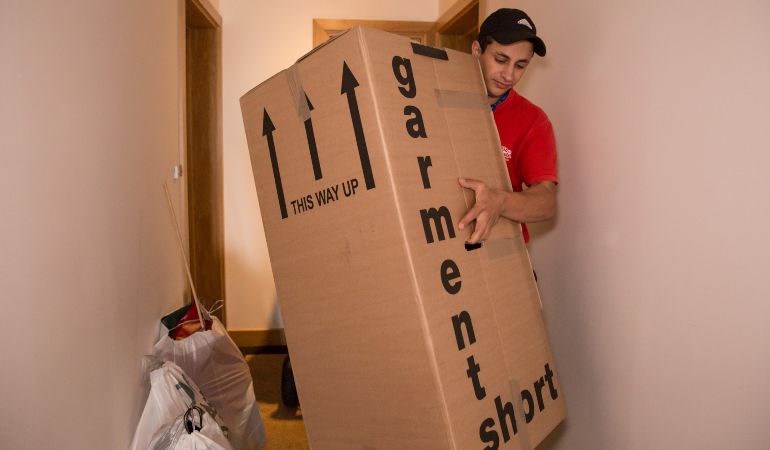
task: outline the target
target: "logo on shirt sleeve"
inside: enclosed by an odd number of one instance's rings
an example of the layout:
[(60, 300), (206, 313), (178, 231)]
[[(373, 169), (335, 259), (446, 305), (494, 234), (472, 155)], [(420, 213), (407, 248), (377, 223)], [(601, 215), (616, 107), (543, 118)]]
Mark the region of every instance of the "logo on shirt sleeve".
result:
[(504, 157), (506, 161), (510, 161), (512, 157), (512, 151), (506, 147), (505, 146), (501, 146), (501, 150)]

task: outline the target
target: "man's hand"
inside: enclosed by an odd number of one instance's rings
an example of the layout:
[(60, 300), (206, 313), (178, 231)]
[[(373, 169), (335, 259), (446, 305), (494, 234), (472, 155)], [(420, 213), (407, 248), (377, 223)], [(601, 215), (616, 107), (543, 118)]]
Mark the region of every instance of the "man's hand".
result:
[(475, 219), (476, 222), (474, 231), (470, 237), (468, 242), (472, 244), (483, 241), (488, 238), (492, 228), (496, 223), (504, 209), (505, 198), (507, 193), (490, 188), (483, 182), (477, 180), (460, 178), (458, 181), (461, 186), (473, 190), (475, 194), (475, 204), (463, 217), (457, 226), (462, 230)]
[(463, 217), (458, 224), (458, 228), (462, 230), (472, 222), (476, 221), (474, 231), (470, 237), (468, 242), (472, 244), (480, 242), (488, 238), (492, 228), (501, 216), (514, 221), (528, 223), (537, 222), (550, 219), (556, 214), (556, 184), (551, 181), (538, 182), (521, 192), (511, 192), (489, 188), (484, 182), (471, 179), (461, 178), (457, 180), (461, 186), (473, 190), (475, 194), (475, 204)]

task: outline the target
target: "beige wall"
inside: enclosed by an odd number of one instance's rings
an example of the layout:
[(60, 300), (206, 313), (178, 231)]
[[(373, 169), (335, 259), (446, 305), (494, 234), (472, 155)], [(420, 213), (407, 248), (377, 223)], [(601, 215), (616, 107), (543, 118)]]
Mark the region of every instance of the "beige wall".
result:
[[(770, 114), (770, 61), (767, 56), (769, 5), (764, 1), (741, 0), (717, 7), (714, 3), (606, 0), (585, 4), (541, 0), (516, 3), (532, 14), (549, 46), (549, 56), (533, 65), (520, 90), (548, 110), (557, 129), (561, 161), (560, 217), (553, 227), (542, 229), (531, 245), (568, 410), (568, 422), (543, 449), (764, 448), (768, 440), (770, 358), (770, 286), (767, 282), (770, 210), (764, 178), (770, 159), (766, 122)], [(126, 448), (144, 402), (139, 362), (154, 340), (158, 317), (179, 303), (185, 285), (160, 185), (179, 161), (177, 2), (131, 2), (80, 0), (73, 2), (3, 2), (0, 11), (0, 84), (3, 88), (0, 105), (0, 180), (2, 221), (0, 275), (5, 316), (0, 349), (1, 447), (18, 449)], [(246, 1), (220, 0), (224, 24), (224, 121), (228, 318), (232, 328), (276, 327), (274, 293), (237, 100), (240, 95), (311, 48), (311, 17), (436, 20), (440, 4), (432, 2), (294, 2), (291, 7)]]
[(3, 139), (0, 154), (0, 285), (3, 316), (0, 337), (0, 399), (0, 447), (7, 449), (127, 449), (147, 395), (140, 378), (140, 357), (150, 352), (160, 315), (181, 304), (183, 288), (181, 267), (161, 185), (179, 159), (177, 32), (177, 1), (80, 1), (4, 1), (0, 7), (0, 135)]
[(438, 13), (439, 17), (444, 13), (451, 7), (456, 3), (459, 1), (465, 1), (463, 0), (438, 0)]
[(346, 0), (305, 0), (290, 2), (255, 2), (247, 0), (220, 0), (224, 26), (223, 38), (224, 168), (226, 281), (228, 329), (260, 328), (278, 328), (282, 326), (277, 308), (275, 291), (248, 153), (239, 103), (240, 96), (275, 73), (290, 66), (294, 61), (312, 48), (312, 18), (335, 18), (436, 21), (438, 13), (437, 0), (423, 1), (399, 0), (387, 2), (372, 0), (353, 2)]
[(532, 65), (521, 90), (550, 114), (557, 132), (561, 174), (560, 215), (554, 228), (534, 240), (531, 246), (568, 411), (567, 426), (543, 449), (763, 449), (770, 443), (770, 389), (766, 380), (770, 379), (770, 190), (766, 181), (770, 160), (770, 136), (767, 132), (770, 109), (770, 27), (770, 2), (745, 0), (732, 2), (599, 0), (591, 3), (532, 0), (515, 3), (530, 13), (548, 44), (548, 56)]

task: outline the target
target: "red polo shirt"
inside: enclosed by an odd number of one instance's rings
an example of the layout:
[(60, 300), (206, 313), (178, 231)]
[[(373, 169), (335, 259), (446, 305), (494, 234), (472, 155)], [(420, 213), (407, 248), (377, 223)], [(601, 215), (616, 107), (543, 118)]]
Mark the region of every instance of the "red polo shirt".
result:
[[(543, 181), (549, 181), (558, 182), (556, 165), (557, 161), (556, 147), (552, 124), (543, 110), (515, 92), (511, 90), (506, 98), (494, 108), (494, 116), (501, 143), (501, 148), (507, 164), (508, 171), (514, 191), (521, 192), (523, 184), (528, 185)], [(526, 224), (522, 225), (525, 242), (529, 242), (529, 235)]]

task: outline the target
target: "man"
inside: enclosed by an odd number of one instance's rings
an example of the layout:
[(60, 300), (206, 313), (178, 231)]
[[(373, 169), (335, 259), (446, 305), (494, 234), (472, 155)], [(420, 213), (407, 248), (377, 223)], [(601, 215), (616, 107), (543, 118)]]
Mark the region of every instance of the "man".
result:
[(539, 108), (514, 91), (514, 87), (524, 74), (534, 54), (544, 56), (546, 52), (545, 43), (537, 36), (535, 25), (525, 12), (515, 9), (503, 8), (492, 13), (481, 25), (478, 39), (472, 43), (472, 52), (479, 60), (502, 146), (514, 192), (489, 188), (483, 181), (459, 178), (460, 185), (475, 191), (475, 204), (457, 224), (461, 230), (475, 220), (475, 227), (468, 243), (481, 242), (488, 237), (492, 228), (500, 216), (521, 223), (525, 241), (530, 241), (526, 223), (544, 221), (553, 217), (556, 212), (556, 186), (558, 181), (556, 167), (556, 148), (552, 126), (546, 114)]

